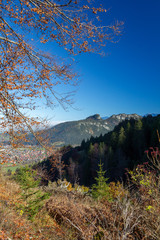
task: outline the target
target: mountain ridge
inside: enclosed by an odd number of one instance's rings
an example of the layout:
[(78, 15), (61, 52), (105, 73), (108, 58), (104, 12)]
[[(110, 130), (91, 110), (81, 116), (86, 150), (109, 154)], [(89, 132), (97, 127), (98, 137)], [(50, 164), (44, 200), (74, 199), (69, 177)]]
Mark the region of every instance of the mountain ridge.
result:
[(91, 136), (96, 137), (108, 133), (108, 132), (113, 130), (116, 125), (125, 120), (129, 120), (132, 118), (137, 120), (141, 118), (143, 118), (139, 115), (134, 113), (135, 114), (128, 114), (122, 113), (120, 114), (115, 114), (110, 117), (106, 119), (101, 118), (100, 114), (95, 114), (90, 116), (85, 119), (75, 121), (71, 121), (60, 123), (46, 130), (45, 131), (48, 136), (50, 140), (49, 140), (52, 145), (59, 143), (61, 144), (59, 145), (71, 145), (75, 146), (81, 144), (82, 140), (85, 140), (90, 139)]

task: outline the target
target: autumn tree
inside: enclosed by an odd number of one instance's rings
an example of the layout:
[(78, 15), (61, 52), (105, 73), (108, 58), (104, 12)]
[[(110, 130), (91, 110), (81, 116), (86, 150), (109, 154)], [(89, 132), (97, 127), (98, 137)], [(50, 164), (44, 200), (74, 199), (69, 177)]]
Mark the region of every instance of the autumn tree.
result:
[(106, 41), (113, 41), (120, 34), (122, 23), (116, 23), (105, 26), (100, 25), (99, 17), (102, 13), (106, 13), (105, 8), (94, 6), (94, 1), (62, 0), (0, 0), (0, 104), (1, 118), (0, 122), (1, 128), (5, 129), (10, 134), (12, 146), (15, 146), (16, 142), (20, 143), (25, 134), (27, 129), (33, 134), (36, 139), (43, 147), (45, 144), (38, 135), (38, 133), (33, 131), (34, 127), (41, 123), (39, 119), (27, 116), (24, 112), (28, 109), (33, 110), (37, 108), (37, 99), (41, 98), (45, 99), (47, 106), (53, 106), (57, 102), (61, 104), (64, 108), (71, 103), (70, 94), (61, 95), (55, 88), (61, 84), (68, 85), (75, 85), (77, 82), (77, 75), (73, 70), (71, 61), (60, 60), (54, 55), (41, 51), (41, 44), (49, 43), (53, 42), (53, 46), (56, 43), (63, 47), (67, 52), (73, 56), (82, 52), (100, 52), (101, 47), (103, 47)]

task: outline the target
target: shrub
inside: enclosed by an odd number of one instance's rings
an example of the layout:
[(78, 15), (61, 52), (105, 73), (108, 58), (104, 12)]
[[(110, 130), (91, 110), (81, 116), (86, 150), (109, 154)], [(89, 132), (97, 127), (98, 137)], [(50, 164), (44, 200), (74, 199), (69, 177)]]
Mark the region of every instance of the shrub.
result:
[(51, 194), (50, 193), (42, 192), (41, 189), (38, 188), (40, 181), (39, 177), (37, 180), (37, 173), (27, 166), (24, 167), (22, 167), (17, 170), (14, 176), (14, 178), (21, 186), (23, 190), (24, 190), (22, 194), (21, 193), (23, 199), (26, 201), (26, 205), (19, 204), (19, 206), (17, 203), (17, 208), (28, 216), (29, 219), (33, 220), (35, 216), (43, 206), (44, 204), (44, 200), (48, 199), (49, 198)]
[(32, 170), (32, 169), (27, 166), (23, 167), (21, 167), (17, 169), (14, 175), (14, 179), (20, 184), (23, 189), (27, 189), (37, 187), (39, 185), (40, 181), (40, 179), (37, 179), (36, 174), (36, 172)]
[[(160, 155), (156, 155), (156, 161), (155, 158), (155, 153), (151, 152), (149, 160), (150, 160), (150, 163), (145, 163), (142, 165), (138, 165), (134, 171), (129, 171), (130, 177), (131, 175), (131, 180), (137, 188), (137, 192), (139, 197), (139, 204), (141, 208), (141, 214), (142, 216), (140, 228), (144, 235), (145, 239), (151, 239), (156, 240), (160, 239), (160, 227), (159, 229), (160, 223), (160, 190), (159, 192), (160, 180), (159, 170), (160, 162)], [(157, 153), (160, 150), (156, 150)]]

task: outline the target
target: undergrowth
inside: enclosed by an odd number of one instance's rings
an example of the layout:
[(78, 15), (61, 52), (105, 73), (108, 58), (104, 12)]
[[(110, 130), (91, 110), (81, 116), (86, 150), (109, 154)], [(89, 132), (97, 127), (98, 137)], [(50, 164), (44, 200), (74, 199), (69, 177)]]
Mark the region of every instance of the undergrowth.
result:
[(80, 239), (90, 240), (160, 240), (160, 193), (159, 189), (160, 185), (160, 153), (159, 149), (152, 149), (148, 153), (149, 163), (145, 163), (136, 167), (133, 171), (127, 171), (128, 181), (125, 186), (119, 182), (114, 182), (108, 183), (104, 176), (104, 172), (101, 163), (96, 181), (96, 185), (93, 186), (92, 191), (83, 186), (73, 185), (65, 180), (51, 183), (46, 186), (40, 186), (40, 179), (36, 171), (28, 167), (20, 168), (15, 175), (10, 177), (1, 175), (0, 184), (0, 239), (22, 239), (27, 240), (31, 239), (56, 240), (82, 240)]

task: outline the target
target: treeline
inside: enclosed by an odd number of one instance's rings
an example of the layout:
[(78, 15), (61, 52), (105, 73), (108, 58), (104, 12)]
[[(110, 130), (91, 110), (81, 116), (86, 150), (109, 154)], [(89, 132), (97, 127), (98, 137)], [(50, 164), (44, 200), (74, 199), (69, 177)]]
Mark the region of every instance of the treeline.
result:
[[(130, 119), (132, 120), (126, 120), (115, 127), (113, 131), (108, 133), (103, 136), (97, 137), (96, 138), (92, 137), (87, 141), (82, 140), (81, 146), (73, 148), (71, 147), (64, 147), (62, 150), (63, 154), (61, 159), (61, 163), (64, 163), (65, 167), (63, 167), (63, 177), (72, 183), (77, 182), (82, 185), (91, 186), (94, 182), (97, 175), (98, 165), (100, 158), (103, 165), (103, 167), (106, 172), (106, 177), (109, 178), (109, 181), (125, 180), (125, 173), (127, 168), (132, 170), (136, 165), (148, 161), (145, 151), (152, 147), (158, 147), (159, 145), (158, 137), (157, 132), (160, 131), (160, 115), (153, 117), (150, 115), (138, 120)], [(47, 172), (49, 174), (51, 173), (52, 163), (52, 158), (50, 158), (40, 164)], [(62, 169), (58, 168), (57, 167), (57, 171), (52, 172), (51, 180), (54, 180), (59, 177), (59, 169), (60, 169), (62, 174)]]

